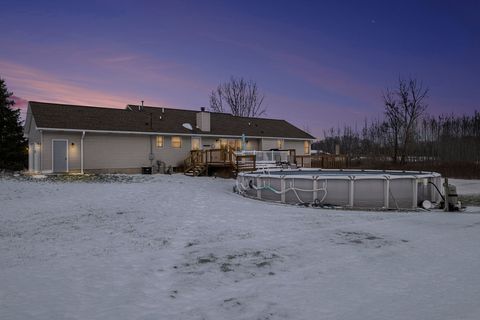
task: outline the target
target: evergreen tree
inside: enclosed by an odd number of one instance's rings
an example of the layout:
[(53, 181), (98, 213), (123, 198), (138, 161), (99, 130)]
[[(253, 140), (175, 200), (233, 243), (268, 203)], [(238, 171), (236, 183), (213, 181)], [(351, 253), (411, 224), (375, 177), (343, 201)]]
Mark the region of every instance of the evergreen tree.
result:
[(16, 104), (11, 98), (13, 92), (9, 92), (4, 80), (0, 78), (0, 170), (6, 169), (9, 170), (20, 170), (25, 168), (27, 157), (26, 141), (23, 135), (23, 129), (20, 117), (20, 110), (11, 108)]

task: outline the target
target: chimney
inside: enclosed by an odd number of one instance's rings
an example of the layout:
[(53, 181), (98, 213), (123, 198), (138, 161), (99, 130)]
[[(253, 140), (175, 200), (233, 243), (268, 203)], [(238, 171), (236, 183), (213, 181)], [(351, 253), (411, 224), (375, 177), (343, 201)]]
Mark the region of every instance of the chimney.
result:
[(210, 113), (205, 110), (205, 107), (201, 107), (201, 111), (196, 114), (196, 126), (200, 131), (205, 132), (210, 132)]

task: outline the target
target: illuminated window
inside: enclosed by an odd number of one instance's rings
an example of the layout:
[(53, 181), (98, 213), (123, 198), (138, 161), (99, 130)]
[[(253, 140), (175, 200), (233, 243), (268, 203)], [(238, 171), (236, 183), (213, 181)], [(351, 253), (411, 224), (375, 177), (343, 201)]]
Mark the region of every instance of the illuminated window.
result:
[(173, 136), (171, 139), (171, 144), (172, 148), (181, 148), (182, 144), (182, 142), (181, 137), (177, 136)]
[(309, 141), (304, 141), (304, 154), (310, 154), (310, 145)]
[(199, 150), (200, 148), (200, 138), (196, 137), (192, 137), (192, 141), (191, 139), (192, 144), (191, 149), (194, 150)]
[(242, 149), (242, 141), (241, 139), (237, 139), (236, 141), (235, 139), (235, 150), (239, 151), (240, 150)]
[(277, 141), (277, 149), (284, 149), (284, 140), (280, 139), (278, 140)]
[(156, 139), (156, 147), (159, 148), (163, 148), (164, 144), (164, 137), (162, 136), (157, 136)]
[(226, 148), (227, 144), (228, 144), (228, 140), (226, 139), (220, 139), (220, 147), (222, 148)]

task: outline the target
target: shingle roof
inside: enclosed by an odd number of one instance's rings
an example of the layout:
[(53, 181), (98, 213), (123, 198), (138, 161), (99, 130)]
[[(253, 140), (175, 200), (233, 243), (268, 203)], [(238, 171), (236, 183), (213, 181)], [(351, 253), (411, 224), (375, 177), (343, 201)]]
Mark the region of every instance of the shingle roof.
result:
[(303, 139), (314, 139), (314, 137), (284, 120), (260, 118), (237, 117), (230, 114), (211, 112), (211, 132), (204, 132), (195, 128), (192, 132), (181, 125), (189, 122), (194, 128), (196, 123), (196, 115), (199, 111), (144, 106), (142, 111), (138, 111), (138, 106), (131, 106), (132, 111), (128, 107), (125, 109), (105, 108), (97, 107), (59, 104), (30, 101), (29, 105), (37, 127), (42, 128), (89, 130), (165, 133), (180, 134), (202, 134), (239, 136), (243, 134), (247, 136), (296, 138)]

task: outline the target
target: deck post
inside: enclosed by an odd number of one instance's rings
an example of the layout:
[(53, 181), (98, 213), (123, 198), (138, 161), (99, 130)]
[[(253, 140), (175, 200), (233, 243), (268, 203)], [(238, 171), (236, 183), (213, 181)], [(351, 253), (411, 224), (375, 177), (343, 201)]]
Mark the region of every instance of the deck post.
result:
[(285, 196), (286, 182), (284, 177), (282, 177), (281, 180), (281, 202), (284, 203), (285, 203)]
[(389, 207), (389, 203), (390, 185), (390, 180), (386, 177), (384, 181), (384, 206), (387, 210)]
[(412, 204), (412, 208), (417, 208), (418, 206), (418, 185), (416, 177), (415, 179), (412, 179), (412, 187), (413, 191)]
[(257, 198), (261, 199), (261, 191), (260, 187), (261, 183), (261, 178), (259, 177), (256, 178), (257, 190)]
[(354, 179), (353, 177), (349, 178), (351, 179), (349, 185), (349, 207), (353, 207), (354, 205)]
[(315, 201), (318, 197), (318, 181), (316, 177), (313, 180), (313, 199), (311, 200)]

